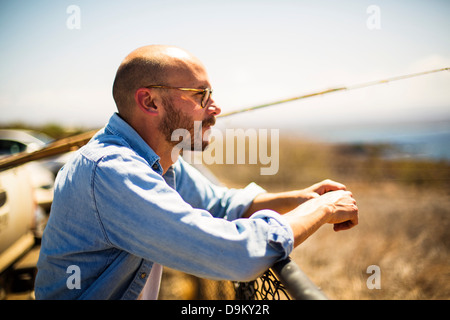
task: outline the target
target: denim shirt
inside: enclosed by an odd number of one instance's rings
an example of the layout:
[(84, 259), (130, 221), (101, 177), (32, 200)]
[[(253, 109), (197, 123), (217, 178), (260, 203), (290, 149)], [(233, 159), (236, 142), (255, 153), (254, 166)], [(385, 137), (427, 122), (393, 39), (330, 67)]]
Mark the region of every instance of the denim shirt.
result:
[(242, 189), (231, 189), (215, 185), (181, 158), (163, 176), (158, 156), (130, 126), (115, 113), (105, 128), (99, 131), (59, 172), (55, 184), (54, 199), (48, 223), (43, 235), (35, 285), (36, 299), (136, 299), (141, 292), (154, 262), (159, 264), (204, 278), (243, 281), (254, 279), (275, 262), (288, 256), (293, 248), (293, 232), (280, 215), (270, 210), (259, 211), (247, 219), (241, 217), (257, 194), (265, 191), (253, 183)]

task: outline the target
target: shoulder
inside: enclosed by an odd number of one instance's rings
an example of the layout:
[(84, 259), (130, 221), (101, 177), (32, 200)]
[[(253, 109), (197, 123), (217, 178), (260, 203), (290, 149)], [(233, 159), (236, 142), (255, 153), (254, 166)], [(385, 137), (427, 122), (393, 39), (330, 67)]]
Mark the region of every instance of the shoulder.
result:
[(141, 163), (148, 166), (148, 162), (135, 150), (130, 145), (127, 140), (117, 135), (105, 133), (105, 130), (100, 130), (87, 144), (78, 150), (72, 160), (72, 165), (85, 166), (89, 163), (95, 168), (99, 167), (118, 166), (128, 163)]
[(75, 178), (80, 179), (84, 177), (91, 179), (97, 177), (103, 173), (107, 175), (121, 175), (126, 174), (126, 171), (131, 172), (130, 168), (139, 168), (140, 171), (150, 169), (148, 162), (129, 146), (125, 140), (113, 135), (105, 135), (99, 132), (90, 142), (78, 150), (64, 166), (59, 175), (65, 178), (64, 180)]
[(86, 157), (86, 158), (95, 162), (98, 162), (105, 158), (123, 155), (124, 156), (136, 154), (126, 140), (118, 136), (104, 133), (104, 130), (100, 130), (88, 143), (79, 150), (80, 155)]

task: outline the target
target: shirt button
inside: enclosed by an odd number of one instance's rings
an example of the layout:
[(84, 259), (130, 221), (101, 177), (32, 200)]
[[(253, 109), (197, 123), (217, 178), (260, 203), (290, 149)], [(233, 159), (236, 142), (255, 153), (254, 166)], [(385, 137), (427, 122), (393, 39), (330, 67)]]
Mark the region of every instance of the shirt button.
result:
[(143, 279), (148, 275), (144, 272), (143, 273), (142, 272), (140, 276), (141, 278), (142, 279)]
[(152, 168), (154, 169), (152, 170), (157, 170), (158, 169), (158, 165), (156, 164), (157, 163), (153, 164)]

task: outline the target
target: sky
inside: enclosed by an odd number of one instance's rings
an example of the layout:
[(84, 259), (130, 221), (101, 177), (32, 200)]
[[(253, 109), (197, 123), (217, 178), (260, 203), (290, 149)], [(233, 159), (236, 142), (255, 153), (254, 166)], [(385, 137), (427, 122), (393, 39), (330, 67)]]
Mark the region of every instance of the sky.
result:
[[(117, 67), (128, 53), (141, 46), (151, 44), (168, 44), (182, 47), (201, 59), (207, 68), (214, 91), (214, 97), (224, 113), (230, 111), (339, 86), (345, 86), (438, 68), (450, 67), (450, 1), (384, 0), (316, 0), (304, 1), (300, 0), (152, 1), (131, 0), (105, 1), (50, 1), (0, 0), (0, 123), (19, 121), (32, 124), (56, 123), (69, 126), (102, 127), (116, 110), (111, 89)], [(446, 71), (412, 79), (288, 103), (223, 119), (224, 126), (244, 126), (290, 128), (334, 124), (352, 125), (375, 122), (450, 120), (450, 72)]]

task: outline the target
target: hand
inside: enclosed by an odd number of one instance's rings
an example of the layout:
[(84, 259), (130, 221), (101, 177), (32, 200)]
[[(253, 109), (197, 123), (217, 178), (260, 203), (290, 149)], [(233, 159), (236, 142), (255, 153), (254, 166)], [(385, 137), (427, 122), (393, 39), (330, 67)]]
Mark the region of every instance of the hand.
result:
[(338, 190), (336, 191), (330, 191), (304, 203), (298, 207), (298, 212), (302, 215), (306, 215), (310, 214), (319, 208), (327, 208), (327, 216), (325, 222), (327, 223), (334, 224), (334, 231), (340, 231), (350, 229), (358, 224), (358, 210), (355, 199), (353, 197), (351, 192), (343, 190)]
[(307, 201), (297, 207), (293, 210), (284, 215), (292, 229), (294, 236), (294, 246), (297, 246), (304, 241), (324, 224), (334, 224), (334, 230), (338, 231), (350, 229), (358, 224), (358, 210), (355, 199), (353, 197), (351, 192), (343, 190), (336, 190), (327, 192), (317, 197)]
[(328, 202), (331, 206), (332, 212), (329, 219), (328, 223), (333, 224), (334, 231), (338, 231), (347, 230), (357, 225), (358, 223), (358, 208), (356, 205), (356, 201), (353, 197), (352, 193), (348, 191), (341, 190), (337, 191), (329, 192), (320, 197), (322, 202), (326, 203)]
[(346, 190), (346, 186), (340, 183), (336, 182), (332, 180), (326, 179), (309, 187), (299, 191), (299, 196), (304, 200), (301, 202), (311, 199), (316, 198), (328, 192), (333, 191), (342, 190)]
[(342, 190), (346, 190), (346, 186), (342, 184), (329, 179), (327, 179), (315, 184), (310, 187), (305, 189), (306, 190), (317, 193), (318, 195), (322, 195), (328, 192), (333, 191)]

